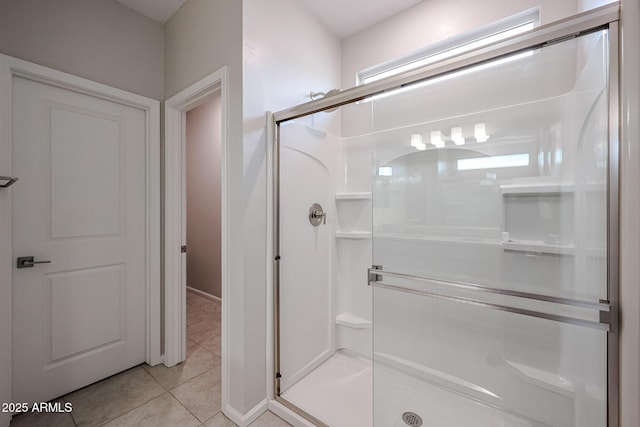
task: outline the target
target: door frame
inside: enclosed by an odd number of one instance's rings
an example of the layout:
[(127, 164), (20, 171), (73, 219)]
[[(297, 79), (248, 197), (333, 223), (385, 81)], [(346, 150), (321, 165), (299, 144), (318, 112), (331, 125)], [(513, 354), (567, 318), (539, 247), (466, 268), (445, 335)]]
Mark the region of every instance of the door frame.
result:
[(228, 113), (229, 109), (228, 84), (228, 70), (225, 66), (185, 89), (165, 101), (165, 131), (164, 154), (164, 291), (165, 299), (164, 322), (164, 362), (166, 366), (172, 366), (186, 360), (186, 257), (180, 250), (186, 243), (186, 113), (217, 96), (221, 96), (221, 272), (222, 321), (221, 330), (221, 348), (222, 405), (224, 409), (228, 402), (228, 319), (228, 273), (229, 269), (228, 248), (229, 241), (228, 222), (229, 215), (227, 166), (228, 162)]
[[(5, 55), (0, 54), (0, 175), (12, 175), (12, 115), (13, 77), (19, 77), (136, 108), (142, 110), (145, 114), (146, 139), (145, 143), (146, 159), (146, 281), (145, 285), (146, 301), (146, 362), (150, 365), (161, 363), (161, 324), (160, 307), (161, 299), (160, 276), (160, 102), (155, 100), (59, 71)], [(12, 366), (11, 360), (12, 314), (12, 281), (13, 263), (12, 244), (2, 244), (0, 248), (0, 327), (0, 340), (3, 349), (0, 355), (0, 376), (5, 387), (0, 390), (0, 400), (10, 402)], [(0, 242), (12, 242), (12, 221), (11, 188), (0, 189)]]

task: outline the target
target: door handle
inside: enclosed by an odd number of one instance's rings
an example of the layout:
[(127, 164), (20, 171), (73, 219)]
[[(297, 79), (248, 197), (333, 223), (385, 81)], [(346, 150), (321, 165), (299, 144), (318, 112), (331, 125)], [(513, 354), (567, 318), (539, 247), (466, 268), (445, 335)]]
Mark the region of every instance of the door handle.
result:
[(18, 257), (17, 260), (17, 266), (15, 266), (19, 269), (26, 268), (30, 268), (34, 266), (36, 264), (40, 264), (51, 263), (51, 261), (50, 260), (42, 261), (35, 261), (33, 256), (27, 256), (25, 257)]
[(18, 178), (17, 177), (7, 176), (0, 176), (0, 181), (8, 181), (0, 186), (0, 188), (7, 188), (9, 187), (17, 181), (18, 181)]

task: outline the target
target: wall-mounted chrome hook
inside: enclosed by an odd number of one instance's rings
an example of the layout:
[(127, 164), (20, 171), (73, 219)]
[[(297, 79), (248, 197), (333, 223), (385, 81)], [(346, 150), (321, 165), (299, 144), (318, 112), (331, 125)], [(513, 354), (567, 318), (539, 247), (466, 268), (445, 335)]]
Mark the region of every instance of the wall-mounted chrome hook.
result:
[(326, 224), (326, 212), (324, 212), (322, 207), (319, 203), (314, 203), (309, 209), (308, 217), (310, 222), (314, 227), (320, 225), (321, 223)]
[(0, 184), (0, 188), (7, 188), (9, 187), (17, 181), (18, 181), (18, 178), (16, 177), (4, 176), (0, 176), (0, 181), (8, 181), (3, 184)]

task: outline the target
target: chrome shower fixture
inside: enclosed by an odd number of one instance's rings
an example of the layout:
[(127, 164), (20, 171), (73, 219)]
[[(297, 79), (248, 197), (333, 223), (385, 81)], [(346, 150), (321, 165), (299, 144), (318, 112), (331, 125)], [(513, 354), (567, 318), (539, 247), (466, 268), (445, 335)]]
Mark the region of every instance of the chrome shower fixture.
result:
[[(315, 100), (323, 98), (332, 96), (338, 94), (341, 90), (336, 88), (332, 89), (325, 93), (326, 92), (311, 92), (310, 91), (309, 96), (311, 100)], [(338, 107), (334, 107), (336, 108), (332, 108), (325, 110), (323, 111), (325, 112), (331, 112), (335, 111)]]
[(309, 221), (312, 226), (316, 227), (322, 224), (326, 224), (326, 213), (323, 209), (321, 205), (317, 203), (313, 203), (309, 209), (308, 215)]
[(316, 100), (318, 99), (327, 97), (332, 96), (339, 93), (341, 89), (334, 88), (336, 89), (332, 89), (327, 92), (311, 92), (310, 91), (309, 96), (311, 100)]

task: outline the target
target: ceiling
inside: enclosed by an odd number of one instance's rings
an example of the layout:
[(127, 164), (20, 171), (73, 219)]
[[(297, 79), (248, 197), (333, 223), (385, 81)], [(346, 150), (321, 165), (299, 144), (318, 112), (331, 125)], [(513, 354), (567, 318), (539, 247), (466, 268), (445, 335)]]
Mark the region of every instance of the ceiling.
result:
[(166, 22), (186, 0), (118, 0), (119, 2), (140, 13), (162, 23)]
[[(301, 0), (333, 33), (341, 39), (351, 35), (423, 1), (421, 0)], [(186, 0), (117, 0), (121, 3), (153, 19), (162, 23), (166, 22)]]

